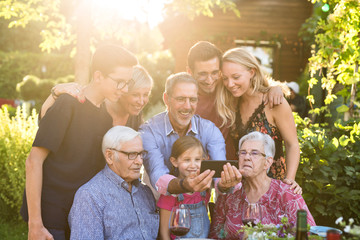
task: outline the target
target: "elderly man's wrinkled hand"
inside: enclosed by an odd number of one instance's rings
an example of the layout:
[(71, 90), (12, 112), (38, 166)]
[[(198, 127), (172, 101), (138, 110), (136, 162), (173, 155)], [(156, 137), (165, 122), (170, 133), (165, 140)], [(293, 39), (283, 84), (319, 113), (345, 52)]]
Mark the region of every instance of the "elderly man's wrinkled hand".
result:
[(242, 179), (242, 175), (239, 170), (234, 166), (233, 166), (229, 163), (228, 163), (223, 166), (223, 170), (221, 173), (221, 178), (217, 186), (223, 190), (225, 190), (235, 186), (239, 183), (240, 183)]
[(211, 187), (212, 179), (215, 173), (215, 171), (214, 171), (207, 170), (202, 173), (198, 175), (199, 174), (194, 174), (196, 173), (190, 175), (184, 179), (184, 184), (185, 188), (192, 191), (193, 192), (199, 192), (204, 191), (210, 188)]
[(289, 185), (291, 185), (290, 187), (291, 191), (292, 189), (294, 193), (299, 194), (301, 195), (302, 193), (302, 189), (298, 183), (294, 180), (291, 180), (286, 178), (282, 180), (284, 181), (283, 182)]

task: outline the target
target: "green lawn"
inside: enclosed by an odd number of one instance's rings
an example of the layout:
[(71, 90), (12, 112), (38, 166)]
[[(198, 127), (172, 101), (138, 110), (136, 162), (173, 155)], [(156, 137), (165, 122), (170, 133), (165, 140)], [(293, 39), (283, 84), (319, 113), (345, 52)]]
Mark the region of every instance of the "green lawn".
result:
[(5, 222), (5, 221), (1, 219), (0, 222), (0, 239), (9, 240), (26, 240), (27, 238), (27, 225), (26, 223), (21, 221), (17, 222)]

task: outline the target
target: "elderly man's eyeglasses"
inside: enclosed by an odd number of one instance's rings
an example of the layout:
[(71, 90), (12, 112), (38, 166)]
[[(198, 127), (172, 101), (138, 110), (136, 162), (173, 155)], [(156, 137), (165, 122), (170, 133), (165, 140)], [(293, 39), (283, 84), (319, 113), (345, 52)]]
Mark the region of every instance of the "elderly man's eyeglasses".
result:
[(197, 104), (198, 100), (198, 98), (196, 97), (184, 97), (180, 96), (178, 97), (173, 97), (171, 98), (175, 99), (176, 102), (180, 104), (185, 104), (187, 100), (188, 98), (190, 103), (192, 105), (193, 105)]
[(266, 155), (257, 150), (253, 150), (249, 152), (248, 152), (245, 150), (239, 150), (238, 153), (237, 153), (240, 158), (245, 158), (248, 153), (250, 157), (255, 158), (259, 158), (261, 156), (265, 157)]
[(128, 152), (119, 150), (112, 148), (108, 148), (111, 150), (113, 150), (124, 154), (127, 155), (128, 159), (130, 160), (134, 160), (138, 157), (136, 156), (140, 156), (141, 159), (144, 159), (147, 155), (148, 152), (144, 150), (140, 152)]
[(134, 80), (132, 79), (125, 81), (127, 80), (121, 79), (115, 79), (113, 78), (109, 75), (107, 75), (107, 77), (114, 81), (114, 83), (115, 81), (117, 85), (117, 89), (121, 90), (122, 89), (127, 85), (130, 87), (134, 85)]

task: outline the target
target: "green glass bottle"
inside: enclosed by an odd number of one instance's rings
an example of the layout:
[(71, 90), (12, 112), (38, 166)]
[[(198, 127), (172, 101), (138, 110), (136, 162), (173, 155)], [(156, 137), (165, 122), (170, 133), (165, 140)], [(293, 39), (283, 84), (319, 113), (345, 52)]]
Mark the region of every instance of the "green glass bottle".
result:
[(307, 225), (307, 212), (304, 210), (301, 209), (297, 211), (297, 220), (296, 231), (296, 235), (295, 240), (308, 240)]

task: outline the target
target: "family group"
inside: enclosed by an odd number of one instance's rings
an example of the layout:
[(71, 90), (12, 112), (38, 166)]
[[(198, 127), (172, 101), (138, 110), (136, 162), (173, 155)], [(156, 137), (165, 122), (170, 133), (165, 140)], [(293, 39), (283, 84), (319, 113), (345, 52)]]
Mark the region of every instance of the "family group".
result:
[[(224, 53), (211, 42), (201, 41), (192, 46), (188, 54), (187, 71), (170, 75), (166, 80), (163, 98), (167, 110), (143, 122), (142, 111), (148, 101), (154, 81), (131, 52), (119, 46), (113, 45), (101, 45), (93, 55), (91, 65), (91, 82), (85, 86), (74, 83), (62, 84), (54, 87), (39, 112), (39, 128), (26, 162), (26, 184), (21, 212), (23, 219), (28, 222), (28, 239), (175, 239), (168, 228), (171, 209), (176, 205), (185, 204), (191, 211), (191, 228), (184, 238), (240, 239), (242, 224), (241, 216), (242, 208), (249, 203), (260, 203), (263, 223), (281, 223), (281, 216), (286, 215), (290, 221), (296, 221), (296, 212), (300, 209), (306, 210), (309, 225), (316, 225), (301, 195), (302, 190), (295, 180), (300, 157), (300, 153), (295, 124), (291, 109), (284, 97), (289, 89), (283, 84), (268, 77), (263, 71), (257, 59), (243, 48), (233, 48)], [(220, 178), (214, 178), (215, 170), (199, 171), (203, 160), (227, 160), (239, 160), (238, 168), (229, 164), (224, 165)], [(215, 188), (217, 197), (210, 224), (207, 207), (211, 188)], [(140, 173), (144, 165), (144, 174)]]

